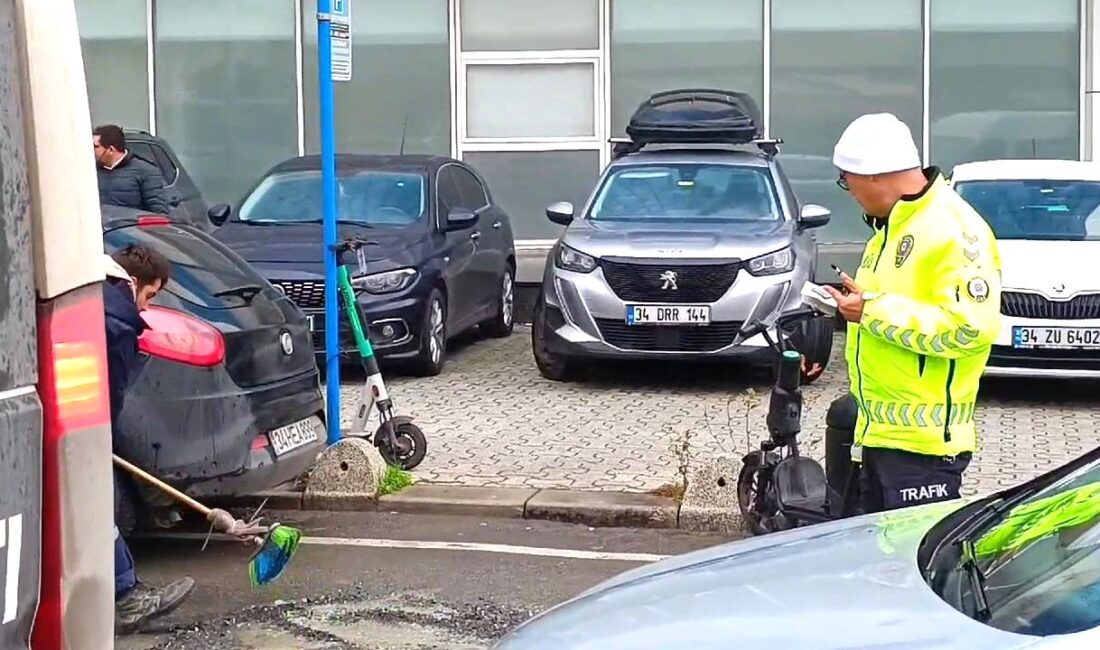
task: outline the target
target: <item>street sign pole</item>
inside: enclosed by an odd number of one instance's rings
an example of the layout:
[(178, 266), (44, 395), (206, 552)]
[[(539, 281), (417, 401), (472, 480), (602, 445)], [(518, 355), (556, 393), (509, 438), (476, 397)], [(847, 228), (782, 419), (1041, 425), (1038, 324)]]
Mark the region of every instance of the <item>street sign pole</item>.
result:
[(323, 221), (325, 294), (325, 343), (328, 444), (334, 444), (341, 439), (340, 413), (340, 360), (339, 337), (340, 330), (339, 301), (337, 282), (337, 256), (335, 248), (337, 237), (337, 214), (335, 160), (334, 89), (332, 51), (332, 40), (333, 4), (346, 4), (347, 0), (317, 0), (319, 95), (322, 181), (323, 187)]

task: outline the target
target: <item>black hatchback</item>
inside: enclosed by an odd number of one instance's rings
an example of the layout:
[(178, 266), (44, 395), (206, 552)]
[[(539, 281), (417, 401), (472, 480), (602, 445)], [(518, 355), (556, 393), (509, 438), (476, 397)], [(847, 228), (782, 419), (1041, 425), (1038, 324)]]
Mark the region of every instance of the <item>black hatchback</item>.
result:
[[(402, 360), (422, 375), (437, 375), (443, 367), (447, 342), (455, 335), (476, 326), (491, 336), (509, 336), (513, 327), (515, 252), (511, 222), (477, 173), (463, 163), (449, 158), (411, 155), (379, 156), (342, 154), (337, 157), (339, 237), (367, 239), (365, 266), (346, 259), (376, 354), (383, 360)], [(316, 350), (324, 351), (324, 294), (321, 167), (318, 155), (291, 159), (272, 168), (252, 187), (227, 223), (212, 234), (240, 255), (291, 298), (309, 316)], [(345, 321), (341, 338), (341, 355), (355, 353), (355, 343)]]
[[(327, 442), (324, 403), (310, 335), (304, 315), (285, 296), (253, 271), (244, 260), (193, 226), (169, 221), (168, 217), (140, 215), (135, 211), (104, 206), (104, 242), (108, 254), (133, 243), (148, 246), (165, 255), (171, 264), (171, 279), (142, 316), (148, 327), (138, 343), (141, 351), (122, 413), (116, 425), (115, 452), (197, 497), (242, 494), (266, 490), (295, 479), (308, 469)], [(119, 528), (132, 528), (136, 511), (148, 506), (155, 510), (172, 504), (155, 492), (126, 480), (116, 482)]]

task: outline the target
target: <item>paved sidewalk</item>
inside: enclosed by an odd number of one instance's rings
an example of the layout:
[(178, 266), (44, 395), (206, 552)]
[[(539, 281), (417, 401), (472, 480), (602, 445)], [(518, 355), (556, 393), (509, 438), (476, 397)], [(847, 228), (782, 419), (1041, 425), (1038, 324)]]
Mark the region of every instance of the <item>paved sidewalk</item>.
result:
[[(767, 434), (763, 427), (769, 378), (746, 367), (651, 364), (604, 367), (598, 376), (585, 383), (557, 384), (540, 378), (532, 359), (529, 327), (517, 327), (514, 336), (504, 340), (477, 340), (454, 345), (442, 376), (425, 380), (389, 375), (390, 390), (400, 412), (412, 415), (429, 437), (428, 457), (414, 473), (419, 481), (458, 485), (648, 492), (677, 482), (685, 445), (691, 458), (723, 453), (737, 458)], [(982, 447), (967, 476), (966, 492), (986, 491), (1020, 482), (1100, 444), (1100, 384), (1080, 382), (988, 381), (978, 410)], [(847, 389), (840, 334), (826, 375), (805, 390), (804, 449), (820, 459), (825, 415), (830, 401)], [(356, 375), (345, 376), (343, 409), (346, 425), (357, 399)]]

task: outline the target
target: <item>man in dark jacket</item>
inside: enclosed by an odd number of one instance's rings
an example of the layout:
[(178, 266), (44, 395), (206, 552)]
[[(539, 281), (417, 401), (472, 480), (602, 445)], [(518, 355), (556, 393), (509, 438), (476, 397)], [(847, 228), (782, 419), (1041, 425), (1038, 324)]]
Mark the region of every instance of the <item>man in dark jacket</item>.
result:
[[(146, 327), (140, 313), (167, 283), (170, 269), (168, 261), (159, 253), (147, 247), (130, 246), (107, 258), (107, 275), (104, 285), (104, 297), (109, 391), (112, 422), (117, 422), (122, 409), (134, 361), (138, 354), (138, 338)], [(133, 559), (116, 525), (115, 530), (115, 590), (116, 594), (115, 623), (117, 633), (135, 632), (148, 620), (170, 613), (190, 595), (196, 585), (193, 579), (187, 576), (158, 589), (137, 581)]]
[(121, 128), (116, 125), (103, 125), (93, 129), (93, 145), (97, 164), (98, 184), (101, 204), (132, 208), (165, 215), (169, 213), (170, 207), (163, 195), (163, 179), (159, 169), (148, 162), (135, 157), (128, 151), (125, 136)]

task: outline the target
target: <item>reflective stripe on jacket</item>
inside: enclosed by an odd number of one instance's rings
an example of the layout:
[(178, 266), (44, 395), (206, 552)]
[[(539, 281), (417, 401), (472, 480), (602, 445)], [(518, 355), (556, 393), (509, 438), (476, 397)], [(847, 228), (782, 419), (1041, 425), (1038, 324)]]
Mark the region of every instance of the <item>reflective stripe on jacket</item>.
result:
[(1000, 261), (995, 238), (985, 221), (951, 188), (934, 167), (926, 172), (932, 180), (922, 194), (901, 199), (867, 244), (855, 281), (866, 292), (862, 322), (849, 323), (846, 352), (852, 391), (860, 405), (855, 439), (862, 446), (888, 448), (935, 456), (953, 456), (977, 448), (974, 415), (979, 382), (1000, 327)]

